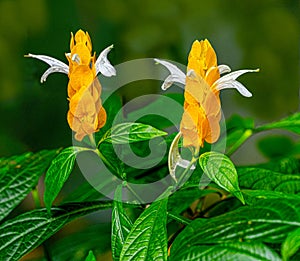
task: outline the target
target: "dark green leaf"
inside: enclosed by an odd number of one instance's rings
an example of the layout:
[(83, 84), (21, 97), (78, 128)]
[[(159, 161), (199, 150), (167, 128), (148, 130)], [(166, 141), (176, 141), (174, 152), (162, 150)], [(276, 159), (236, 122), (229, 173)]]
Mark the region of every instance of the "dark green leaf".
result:
[(283, 242), (281, 251), (282, 255), (284, 261), (289, 260), (290, 257), (292, 256), (299, 250), (300, 246), (300, 228), (299, 228), (297, 229), (296, 229), (290, 233), (288, 235), (285, 241)]
[(109, 142), (115, 144), (125, 144), (149, 140), (156, 137), (167, 135), (167, 133), (163, 131), (157, 129), (149, 125), (147, 125), (140, 123), (125, 122), (114, 126), (108, 131), (105, 134), (100, 142)]
[(99, 223), (94, 225), (89, 223), (83, 228), (77, 228), (75, 232), (69, 233), (65, 236), (60, 235), (60, 237), (55, 240), (51, 240), (47, 241), (47, 246), (53, 261), (69, 260), (76, 261), (82, 261), (86, 256), (89, 250), (93, 250), (94, 254), (97, 255), (102, 254), (110, 249), (111, 226), (110, 223), (101, 223), (97, 222)]
[(45, 205), (49, 210), (53, 202), (56, 197), (60, 191), (64, 183), (65, 183), (73, 169), (75, 160), (78, 153), (82, 151), (91, 150), (87, 148), (75, 147), (68, 147), (63, 150), (52, 162), (46, 174), (45, 183), (45, 188), (44, 199)]
[(295, 174), (300, 173), (300, 159), (299, 159), (295, 157), (286, 157), (284, 158), (271, 160), (270, 162), (259, 164), (255, 167), (267, 169), (277, 172), (285, 174)]
[[(99, 131), (95, 133), (95, 138), (96, 142), (98, 142), (104, 134), (107, 131), (111, 128), (116, 116), (118, 115), (121, 119), (123, 118), (122, 105), (123, 105), (121, 96), (116, 93), (111, 94), (110, 92), (108, 93), (104, 91), (102, 94), (102, 100), (105, 100), (103, 107), (105, 108), (107, 116), (105, 125)], [(109, 95), (107, 99), (106, 96)]]
[(226, 121), (226, 126), (227, 132), (230, 132), (234, 130), (241, 129), (245, 130), (248, 129), (253, 129), (254, 127), (254, 122), (252, 118), (244, 118), (239, 115), (235, 114), (237, 115), (233, 115), (227, 120)]
[(169, 93), (171, 94), (157, 95), (157, 99), (143, 107), (138, 109), (131, 112), (127, 115), (127, 120), (130, 121), (135, 122), (137, 121), (141, 123), (148, 124), (156, 128), (160, 129), (164, 129), (171, 126), (178, 124), (180, 122), (183, 111), (183, 106), (184, 96), (180, 93)]
[(129, 233), (130, 232), (133, 225), (130, 219), (123, 208), (122, 201), (122, 185), (121, 185), (116, 188), (112, 212), (112, 233), (111, 237), (112, 251), (113, 260), (119, 260), (122, 248)]
[(1, 159), (0, 174), (0, 221), (11, 212), (27, 195), (37, 184), (39, 177), (45, 172), (53, 158), (58, 154), (58, 150), (52, 150), (48, 151), (44, 150), (34, 154), (32, 153), (26, 153), (18, 156), (14, 156), (9, 158)]
[(188, 247), (176, 255), (172, 255), (172, 247), (171, 250), (171, 254), (170, 261), (197, 261), (202, 260), (225, 261), (231, 261), (235, 260), (238, 261), (242, 260), (253, 261), (279, 261), (281, 260), (277, 253), (263, 244), (259, 243), (233, 242), (231, 243), (225, 243), (213, 245), (200, 245)]
[[(226, 143), (226, 154), (230, 155), (231, 154), (247, 139), (252, 135), (254, 127), (254, 123), (253, 119), (249, 118), (242, 118), (241, 116), (237, 115), (233, 115), (233, 116), (229, 118), (226, 122), (226, 133), (224, 130), (219, 140), (216, 144), (216, 149), (214, 150), (218, 151), (220, 145), (222, 149), (224, 147), (224, 143)], [(221, 129), (225, 129), (225, 128), (221, 128)]]
[(258, 147), (263, 154), (265, 156), (269, 158), (277, 158), (281, 157), (288, 156), (293, 153), (294, 147), (295, 146), (293, 142), (290, 137), (284, 136), (274, 135), (270, 136), (271, 135), (268, 136), (263, 138), (258, 141)]
[(291, 194), (287, 194), (282, 192), (266, 190), (242, 190), (245, 200), (248, 205), (252, 205), (256, 203), (258, 200), (267, 199), (279, 199), (277, 198), (283, 199), (299, 200), (300, 202), (300, 195)]
[(237, 198), (233, 197), (228, 197), (224, 199), (218, 201), (212, 205), (207, 207), (207, 208), (202, 210), (200, 213), (202, 217), (215, 217), (235, 210), (243, 206), (242, 204)]
[(87, 257), (86, 257), (85, 261), (96, 261), (96, 257), (94, 256), (93, 251), (90, 250)]
[(50, 216), (46, 209), (40, 209), (31, 211), (20, 215), (13, 219), (7, 221), (2, 225), (0, 227), (0, 260), (19, 260), (24, 255), (36, 247), (63, 227), (67, 223), (72, 220), (79, 217), (102, 209), (106, 209), (111, 207), (112, 203), (108, 201), (99, 201), (97, 202), (73, 203), (64, 205), (60, 207), (52, 208), (51, 211), (52, 215)]
[(234, 165), (228, 157), (223, 154), (215, 152), (202, 153), (199, 159), (200, 166), (206, 175), (213, 181), (222, 188), (233, 194), (235, 196), (244, 204), (244, 199), (242, 194), (239, 188), (238, 179), (237, 173)]
[(300, 112), (296, 113), (287, 117), (276, 122), (263, 125), (256, 128), (256, 131), (263, 131), (273, 129), (285, 129), (295, 133), (300, 134)]
[(82, 183), (73, 191), (63, 199), (62, 203), (77, 202), (92, 201), (97, 200), (104, 197), (100, 192), (95, 189), (96, 188), (86, 181)]
[(258, 201), (254, 206), (245, 206), (231, 212), (215, 217), (208, 219), (197, 219), (191, 222), (179, 235), (175, 240), (172, 247), (173, 253), (175, 256), (181, 252), (187, 247), (205, 244), (211, 244), (242, 241), (242, 242), (261, 241), (266, 242), (279, 243), (293, 230), (300, 227), (300, 200), (285, 200), (287, 199), (265, 200)]
[(298, 193), (300, 190), (300, 175), (294, 174), (283, 174), (269, 170), (260, 168), (248, 168), (244, 167), (242, 168), (238, 168), (239, 180), (240, 186), (244, 188), (259, 190), (269, 190), (287, 193)]
[(190, 188), (185, 188), (178, 191), (177, 191), (169, 197), (168, 206), (168, 210), (175, 214), (179, 214), (187, 209), (194, 201), (203, 197), (211, 193), (216, 193), (216, 191), (207, 189), (203, 190), (204, 189), (199, 189), (199, 187), (194, 187)]
[(167, 233), (166, 229), (167, 211), (167, 197), (151, 204), (139, 217), (135, 222), (132, 229), (129, 234), (126, 240), (122, 250), (120, 260), (125, 261), (131, 260), (148, 261), (156, 261), (160, 260), (164, 261), (167, 260)]

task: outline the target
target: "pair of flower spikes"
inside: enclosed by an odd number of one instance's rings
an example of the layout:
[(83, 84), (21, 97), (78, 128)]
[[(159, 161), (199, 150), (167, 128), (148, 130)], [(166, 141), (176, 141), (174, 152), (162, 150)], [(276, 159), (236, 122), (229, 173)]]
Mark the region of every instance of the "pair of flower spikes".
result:
[[(191, 148), (197, 152), (204, 144), (204, 142), (211, 143), (216, 142), (220, 135), (221, 103), (220, 105), (219, 91), (228, 88), (236, 88), (244, 97), (251, 97), (252, 95), (243, 85), (236, 80), (241, 75), (248, 72), (256, 72), (259, 70), (239, 70), (232, 73), (229, 65), (217, 65), (217, 57), (215, 52), (208, 40), (195, 41), (193, 44), (188, 58), (187, 73), (182, 72), (179, 68), (169, 62), (158, 59), (153, 60), (167, 68), (170, 74), (165, 80), (162, 86), (163, 91), (168, 88), (175, 82), (185, 85), (184, 99), (184, 111), (180, 125), (180, 131), (175, 139), (183, 138), (183, 146)], [(116, 71), (107, 58), (108, 54), (113, 47), (112, 45), (103, 50), (97, 59), (95, 53), (92, 53), (92, 44), (88, 33), (78, 29), (75, 35), (71, 34), (70, 49), (70, 53), (66, 54), (69, 65), (49, 56), (41, 55), (28, 54), (28, 57), (36, 58), (47, 63), (51, 67), (41, 76), (41, 82), (45, 81), (48, 75), (55, 72), (59, 72), (67, 74), (69, 78), (68, 89), (69, 110), (67, 116), (67, 120), (70, 127), (75, 133), (75, 139), (81, 141), (85, 136), (89, 136), (98, 131), (106, 123), (106, 112), (102, 105), (101, 98), (101, 86), (97, 78), (99, 73), (107, 77), (116, 76)], [(178, 160), (178, 164), (186, 165), (185, 160)], [(221, 77), (223, 73), (227, 73), (226, 75)]]

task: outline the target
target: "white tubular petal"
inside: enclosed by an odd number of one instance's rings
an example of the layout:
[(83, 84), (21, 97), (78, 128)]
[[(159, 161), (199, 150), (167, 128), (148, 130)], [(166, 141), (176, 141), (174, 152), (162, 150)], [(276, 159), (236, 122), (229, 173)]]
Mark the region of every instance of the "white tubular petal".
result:
[(231, 68), (227, 65), (219, 65), (218, 67), (220, 75), (221, 74), (227, 73), (231, 72)]
[(60, 67), (61, 69), (60, 73), (61, 72), (67, 74), (69, 73), (69, 69), (68, 65), (52, 57), (51, 57), (44, 55), (38, 55), (30, 54), (30, 53), (24, 57), (29, 57), (37, 59), (42, 61), (46, 63), (51, 67)]
[(61, 67), (55, 66), (53, 66), (49, 68), (45, 71), (40, 80), (42, 84), (44, 82), (45, 82), (47, 78), (50, 74), (58, 72), (62, 73), (66, 73), (65, 70), (64, 71)]
[(223, 82), (218, 84), (217, 87), (218, 90), (229, 89), (237, 89), (240, 94), (245, 97), (252, 97), (252, 96), (251, 92), (248, 91), (246, 87), (237, 81), (235, 80), (234, 80), (230, 82)]
[(154, 59), (155, 62), (160, 64), (167, 68), (170, 73), (171, 74), (167, 77), (162, 86), (162, 90), (166, 90), (168, 88), (175, 82), (185, 85), (186, 76), (185, 75), (178, 67), (168, 62), (158, 59)]
[(237, 89), (240, 93), (242, 95), (246, 97), (251, 97), (252, 95), (246, 88), (246, 87), (237, 81), (236, 80), (237, 78), (243, 74), (250, 72), (257, 72), (260, 70), (258, 69), (256, 70), (241, 70), (230, 73), (220, 78), (214, 83), (212, 87), (214, 87), (218, 90), (233, 88)]
[(174, 75), (169, 75), (165, 80), (161, 87), (161, 89), (165, 91), (166, 90), (171, 86), (172, 86), (175, 80), (173, 76)]
[(100, 73), (105, 76), (108, 77), (114, 76), (116, 75), (116, 71), (107, 58), (108, 53), (110, 52), (113, 47), (113, 44), (102, 51), (97, 59), (95, 64), (96, 70), (96, 74)]

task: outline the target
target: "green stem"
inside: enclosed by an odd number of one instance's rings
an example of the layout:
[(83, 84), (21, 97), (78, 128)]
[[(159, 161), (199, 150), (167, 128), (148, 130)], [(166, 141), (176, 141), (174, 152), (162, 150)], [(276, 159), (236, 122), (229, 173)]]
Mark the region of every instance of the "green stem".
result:
[(253, 131), (252, 129), (246, 129), (243, 134), (236, 142), (228, 151), (226, 154), (228, 155), (226, 156), (230, 156), (250, 137), (251, 135), (252, 137)]
[(93, 135), (91, 134), (88, 135), (88, 136), (92, 146), (95, 147), (96, 147), (96, 143)]
[(115, 170), (115, 169), (111, 163), (106, 159), (100, 151), (101, 150), (96, 149), (94, 150), (95, 152), (107, 166), (109, 166), (110, 169)]
[(185, 225), (189, 225), (191, 221), (184, 218), (176, 215), (169, 212), (167, 212), (168, 217), (169, 217), (174, 220)]

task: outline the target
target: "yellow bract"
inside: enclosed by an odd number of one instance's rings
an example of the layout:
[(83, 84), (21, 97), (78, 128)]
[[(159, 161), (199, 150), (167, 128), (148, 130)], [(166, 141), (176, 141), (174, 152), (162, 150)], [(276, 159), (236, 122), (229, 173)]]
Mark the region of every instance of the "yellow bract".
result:
[(106, 121), (106, 113), (100, 98), (101, 92), (101, 85), (96, 76), (95, 60), (96, 62), (95, 54), (91, 55), (92, 45), (89, 35), (81, 30), (76, 31), (75, 38), (72, 33), (70, 42), (71, 54), (66, 55), (69, 62), (69, 81), (68, 85), (69, 109), (67, 118), (70, 128), (76, 133), (75, 138), (80, 141), (87, 135), (90, 135), (97, 131), (102, 127), (103, 127)]
[(183, 146), (187, 147), (191, 146), (197, 148), (202, 147), (205, 141), (209, 143), (214, 143), (219, 138), (220, 132), (219, 122), (221, 118), (221, 111), (219, 95), (219, 91), (212, 88), (213, 83), (217, 81), (220, 77), (220, 75), (217, 63), (217, 58), (214, 50), (207, 39), (202, 41), (195, 41), (192, 46), (188, 60), (188, 71), (186, 79), (184, 110), (180, 126), (180, 130), (183, 137)]

